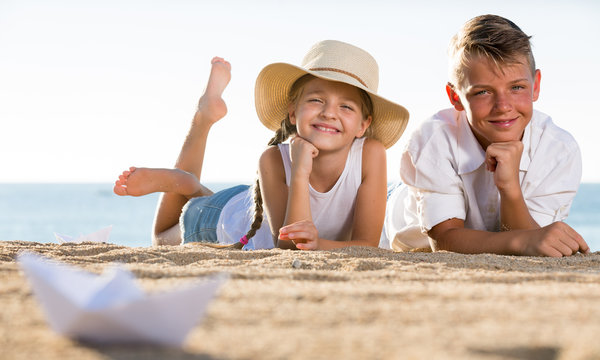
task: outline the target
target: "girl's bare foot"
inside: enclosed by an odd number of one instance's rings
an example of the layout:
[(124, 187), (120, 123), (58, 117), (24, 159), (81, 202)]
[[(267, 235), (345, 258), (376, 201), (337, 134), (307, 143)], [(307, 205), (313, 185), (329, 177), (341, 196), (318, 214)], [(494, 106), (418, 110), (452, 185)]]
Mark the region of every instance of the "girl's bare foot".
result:
[(195, 175), (179, 169), (168, 169), (140, 168), (130, 167), (130, 169), (123, 172), (115, 183), (113, 190), (115, 194), (122, 196), (140, 196), (156, 192), (174, 192), (189, 197), (201, 191), (203, 187), (199, 182)]
[(212, 66), (206, 89), (204, 93), (199, 100), (197, 115), (193, 120), (206, 122), (211, 125), (226, 115), (227, 111), (227, 106), (222, 98), (222, 94), (231, 79), (231, 66), (229, 62), (219, 57), (214, 57), (211, 62)]

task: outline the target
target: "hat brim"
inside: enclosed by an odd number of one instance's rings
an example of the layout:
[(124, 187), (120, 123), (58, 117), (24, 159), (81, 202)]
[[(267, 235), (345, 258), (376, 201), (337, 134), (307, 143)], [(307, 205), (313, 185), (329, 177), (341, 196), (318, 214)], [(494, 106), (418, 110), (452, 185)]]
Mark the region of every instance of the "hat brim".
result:
[(321, 79), (346, 83), (357, 87), (367, 92), (371, 97), (373, 104), (373, 120), (370, 126), (373, 137), (379, 141), (387, 148), (391, 147), (400, 137), (406, 128), (410, 113), (402, 106), (386, 99), (378, 95), (367, 88), (356, 79), (343, 73), (331, 71), (309, 71), (301, 67), (285, 63), (275, 63), (267, 66), (259, 73), (255, 86), (255, 103), (257, 114), (261, 122), (269, 129), (275, 131), (280, 127), (288, 112), (288, 97), (290, 89), (294, 82), (304, 75), (309, 74)]

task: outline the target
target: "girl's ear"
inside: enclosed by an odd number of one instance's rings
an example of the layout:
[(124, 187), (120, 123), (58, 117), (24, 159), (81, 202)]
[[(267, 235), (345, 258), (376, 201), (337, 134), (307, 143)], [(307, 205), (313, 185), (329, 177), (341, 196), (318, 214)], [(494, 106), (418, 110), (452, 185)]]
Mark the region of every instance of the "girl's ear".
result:
[(296, 121), (295, 114), (296, 107), (294, 103), (290, 103), (288, 106), (288, 113), (290, 121), (290, 122), (292, 125), (296, 125)]
[(362, 137), (372, 122), (372, 116), (368, 116), (367, 118), (361, 121), (361, 125), (359, 129), (359, 131), (356, 137)]
[(454, 108), (458, 111), (463, 111), (464, 107), (461, 102), (458, 93), (455, 91), (453, 86), (449, 83), (446, 86), (446, 91), (450, 101)]

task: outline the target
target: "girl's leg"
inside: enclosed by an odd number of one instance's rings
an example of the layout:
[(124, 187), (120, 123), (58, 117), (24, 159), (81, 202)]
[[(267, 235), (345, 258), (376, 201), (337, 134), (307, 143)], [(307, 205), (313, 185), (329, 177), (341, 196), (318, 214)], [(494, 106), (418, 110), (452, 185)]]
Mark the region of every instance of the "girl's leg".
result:
[(154, 192), (163, 192), (160, 198), (155, 215), (153, 229), (153, 245), (175, 245), (181, 243), (181, 236), (178, 223), (182, 208), (191, 197), (212, 195), (211, 191), (200, 183), (203, 161), (208, 134), (210, 129), (215, 122), (224, 117), (227, 111), (226, 105), (221, 96), (231, 77), (230, 64), (222, 58), (215, 57), (212, 61), (212, 67), (206, 89), (199, 101), (198, 108), (175, 165), (175, 169), (156, 169), (134, 168), (124, 172), (116, 183), (114, 191), (119, 195), (126, 195), (139, 196)]

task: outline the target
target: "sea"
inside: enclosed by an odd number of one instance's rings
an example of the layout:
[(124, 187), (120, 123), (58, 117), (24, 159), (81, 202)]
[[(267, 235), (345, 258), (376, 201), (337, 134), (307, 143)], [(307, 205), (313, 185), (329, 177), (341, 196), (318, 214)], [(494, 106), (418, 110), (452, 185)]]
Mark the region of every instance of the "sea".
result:
[[(75, 237), (92, 233), (112, 225), (109, 242), (134, 247), (145, 247), (151, 245), (151, 228), (154, 214), (159, 195), (155, 194), (139, 197), (123, 197), (115, 195), (112, 191), (113, 184), (96, 183), (74, 184), (24, 184), (0, 184), (0, 240), (21, 240), (44, 243), (56, 242), (55, 233)], [(572, 205), (569, 217), (566, 222), (581, 234), (593, 251), (600, 251), (600, 183), (583, 183), (580, 188)], [(206, 185), (215, 191), (237, 184), (215, 183)]]

